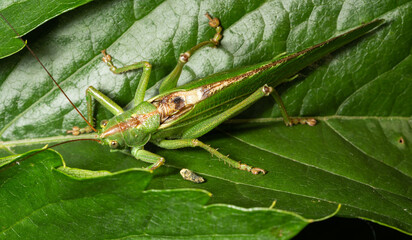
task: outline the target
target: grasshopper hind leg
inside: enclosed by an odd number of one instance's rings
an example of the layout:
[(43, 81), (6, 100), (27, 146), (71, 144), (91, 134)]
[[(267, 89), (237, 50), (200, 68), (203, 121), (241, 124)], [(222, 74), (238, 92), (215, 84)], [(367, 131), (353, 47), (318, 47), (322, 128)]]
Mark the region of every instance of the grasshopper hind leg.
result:
[[(89, 86), (86, 91), (87, 111), (87, 117), (89, 122), (93, 125), (94, 125), (94, 121), (93, 117), (94, 113), (93, 108), (93, 98), (99, 102), (101, 104), (107, 109), (115, 115), (119, 115), (119, 114), (123, 113), (123, 111), (121, 107), (108, 97), (98, 90), (91, 86)], [(67, 133), (70, 134), (77, 135), (87, 133), (89, 133), (93, 131), (90, 126), (88, 126), (84, 128), (80, 128), (76, 126), (74, 126), (72, 130), (68, 130)]]
[[(105, 62), (113, 73), (118, 74), (137, 69), (142, 68), (142, 75), (135, 93), (134, 99), (133, 101), (135, 106), (143, 101), (147, 87), (150, 77), (152, 65), (147, 61), (143, 61), (119, 68), (118, 68), (113, 64), (111, 56), (107, 54), (105, 50), (103, 50), (103, 62)], [(86, 91), (86, 95), (88, 116), (88, 120), (93, 126), (94, 124), (93, 113), (94, 115), (92, 99), (93, 98), (96, 100), (116, 116), (123, 113), (123, 109), (117, 104), (112, 100), (101, 92), (94, 88), (95, 87), (90, 86)], [(84, 133), (88, 133), (92, 131), (91, 127), (86, 127), (81, 129), (75, 126), (72, 130), (66, 132), (74, 135), (78, 135)]]

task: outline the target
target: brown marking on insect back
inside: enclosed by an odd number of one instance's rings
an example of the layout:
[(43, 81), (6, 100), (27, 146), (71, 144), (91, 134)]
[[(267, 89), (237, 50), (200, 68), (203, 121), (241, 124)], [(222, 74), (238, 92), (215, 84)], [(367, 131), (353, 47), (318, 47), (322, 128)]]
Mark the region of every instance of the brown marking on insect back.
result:
[(157, 111), (160, 113), (161, 123), (162, 123), (179, 113), (186, 112), (192, 108), (196, 103), (200, 101), (200, 97), (197, 93), (196, 89), (188, 91), (183, 91), (175, 92), (154, 100), (150, 103), (157, 107)]
[(168, 95), (155, 99), (151, 103), (158, 108), (157, 109), (160, 114), (161, 118), (161, 123), (173, 120), (177, 118), (188, 111), (193, 108), (194, 105), (202, 101), (228, 86), (251, 75), (246, 74), (217, 82), (205, 85), (199, 87), (188, 91), (182, 91), (174, 92)]
[(343, 36), (350, 34), (355, 31), (361, 28), (365, 25), (370, 24), (376, 21), (381, 21), (378, 19), (363, 25), (352, 30), (339, 35), (328, 40), (317, 44), (311, 47), (301, 51), (295, 53), (273, 62), (267, 64), (262, 66), (261, 67), (250, 71), (236, 77), (221, 81), (222, 82), (227, 81), (231, 81), (236, 82), (244, 79), (251, 76), (268, 69), (269, 68), (273, 67), (305, 54), (323, 46), (328, 44), (333, 41)]
[(400, 137), (398, 141), (400, 144), (404, 144), (405, 142), (404, 138), (402, 137)]
[(137, 127), (139, 124), (140, 126), (140, 121), (135, 118), (130, 118), (125, 122), (121, 122), (109, 128), (100, 135), (101, 138), (104, 138), (115, 134), (121, 132), (123, 132), (130, 128)]
[(100, 135), (101, 139), (117, 133), (126, 131), (126, 130), (137, 127), (144, 122), (149, 118), (160, 113), (156, 110), (145, 114), (135, 114), (130, 117), (130, 118), (123, 122), (121, 122), (109, 128)]
[(213, 95), (217, 92), (220, 91), (226, 87), (240, 80), (245, 78), (246, 77), (241, 78), (237, 77), (232, 77), (234, 78), (231, 78), (214, 83), (206, 85), (203, 86), (199, 88), (199, 90), (202, 94), (202, 100), (203, 100)]
[(174, 105), (175, 103), (175, 109), (181, 109), (184, 105), (184, 100), (179, 96), (175, 97), (173, 100)]

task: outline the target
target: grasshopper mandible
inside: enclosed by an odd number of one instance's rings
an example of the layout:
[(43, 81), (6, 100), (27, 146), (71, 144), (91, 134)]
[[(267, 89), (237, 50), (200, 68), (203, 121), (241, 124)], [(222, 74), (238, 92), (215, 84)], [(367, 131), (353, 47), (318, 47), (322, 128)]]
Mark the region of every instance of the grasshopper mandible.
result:
[[(296, 53), (279, 55), (272, 60), (230, 71), (216, 74), (194, 81), (182, 86), (176, 87), (180, 75), (183, 67), (192, 55), (199, 49), (209, 46), (218, 46), (222, 37), (223, 30), (218, 19), (206, 14), (209, 19), (209, 25), (216, 30), (214, 37), (208, 41), (202, 42), (180, 55), (177, 65), (174, 69), (164, 80), (159, 89), (160, 94), (146, 101), (144, 98), (151, 71), (151, 63), (144, 61), (118, 68), (113, 64), (111, 56), (103, 50), (103, 60), (114, 74), (118, 74), (128, 71), (142, 68), (143, 72), (133, 100), (133, 107), (125, 112), (118, 104), (90, 85), (86, 92), (88, 114), (87, 118), (89, 126), (84, 128), (75, 127), (69, 132), (75, 135), (94, 131), (98, 133), (97, 139), (102, 145), (107, 145), (114, 151), (130, 148), (133, 156), (137, 159), (150, 163), (148, 169), (153, 170), (164, 164), (165, 158), (144, 149), (145, 144), (149, 142), (166, 149), (176, 149), (188, 147), (200, 147), (222, 160), (230, 166), (241, 170), (245, 170), (254, 174), (267, 173), (263, 169), (238, 162), (222, 154), (212, 147), (196, 139), (212, 130), (220, 124), (244, 110), (252, 104), (265, 96), (273, 96), (281, 110), (284, 121), (289, 126), (300, 123), (312, 126), (316, 124), (316, 120), (312, 118), (290, 118), (287, 113), (281, 99), (274, 88), (283, 83), (294, 79), (297, 72), (328, 54), (378, 27), (384, 21), (378, 19), (362, 25), (345, 33)], [(102, 121), (100, 130), (94, 130), (93, 109), (93, 98), (115, 115), (112, 119)], [(291, 71), (290, 65), (295, 66)]]

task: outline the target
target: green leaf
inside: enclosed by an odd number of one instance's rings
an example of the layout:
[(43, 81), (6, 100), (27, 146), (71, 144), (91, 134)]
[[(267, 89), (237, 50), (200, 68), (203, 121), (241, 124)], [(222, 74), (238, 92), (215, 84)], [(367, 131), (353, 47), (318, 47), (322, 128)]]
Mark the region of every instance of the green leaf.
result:
[[(63, 0), (44, 1), (30, 0), (19, 0), (15, 1), (4, 1), (0, 2), (0, 12), (4, 17), (22, 37), (23, 36), (45, 22), (63, 13), (90, 2), (92, 0), (69, 0), (71, 1)], [(2, 43), (0, 46), (0, 59), (15, 53), (25, 47), (20, 39), (16, 38), (16, 34), (2, 18), (0, 24), (0, 42)]]
[(212, 194), (202, 190), (191, 189), (177, 190), (144, 190), (152, 177), (149, 171), (137, 169), (130, 169), (113, 174), (109, 172), (74, 169), (62, 166), (62, 159), (58, 153), (49, 150), (33, 155), (33, 151), (17, 158), (14, 165), (10, 165), (0, 174), (0, 209), (2, 214), (0, 215), (1, 239), (122, 239), (126, 238), (131, 239), (162, 239), (179, 236), (183, 239), (208, 239), (212, 237), (216, 239), (265, 239), (269, 238), (288, 239), (297, 234), (309, 221), (297, 215), (278, 210), (261, 208), (247, 209), (222, 204), (204, 206)]
[[(142, 60), (149, 61), (153, 66), (148, 95), (156, 94), (156, 83), (172, 70), (180, 53), (214, 35), (203, 14), (207, 12), (220, 19), (225, 30), (221, 47), (203, 49), (192, 56), (181, 77), (180, 84), (217, 72), (270, 59), (282, 52), (294, 52), (318, 43), (375, 18), (383, 18), (388, 22), (376, 31), (341, 49), (302, 72), (302, 77), (278, 88), (291, 116), (316, 116), (320, 122), (316, 127), (300, 126), (289, 128), (283, 125), (278, 108), (270, 98), (262, 100), (233, 120), (200, 139), (235, 159), (268, 170), (266, 176), (253, 176), (249, 173), (229, 168), (201, 149), (166, 150), (147, 147), (166, 158), (166, 166), (155, 171), (156, 175), (149, 185), (151, 189), (192, 188), (204, 189), (214, 194), (210, 202), (230, 204), (242, 207), (268, 207), (276, 200), (276, 208), (295, 212), (307, 218), (319, 218), (327, 215), (342, 204), (339, 216), (365, 218), (412, 234), (411, 201), (412, 172), (411, 149), (412, 86), (411, 82), (412, 2), (391, 0), (379, 1), (283, 1), (185, 1), (99, 1), (59, 17), (57, 25), (49, 30), (41, 29), (38, 35), (42, 35), (32, 47), (82, 112), (86, 110), (85, 89), (91, 84), (125, 107), (132, 98), (141, 74), (140, 70), (122, 75), (113, 75), (101, 60), (100, 50), (105, 49), (113, 56), (116, 64), (123, 65)], [(85, 125), (32, 57), (25, 53), (20, 53), (2, 61), (0, 65), (0, 135), (3, 142), (2, 155), (29, 150), (51, 142), (66, 140), (65, 131), (75, 125)], [(112, 153), (94, 143), (79, 142), (60, 146), (56, 149), (63, 154), (68, 166), (87, 169), (116, 171), (145, 165), (123, 153)], [(206, 183), (198, 185), (182, 180), (177, 172), (183, 167), (193, 170), (207, 179)], [(109, 118), (110, 114), (99, 106), (97, 120)], [(39, 138), (52, 137), (44, 141)]]

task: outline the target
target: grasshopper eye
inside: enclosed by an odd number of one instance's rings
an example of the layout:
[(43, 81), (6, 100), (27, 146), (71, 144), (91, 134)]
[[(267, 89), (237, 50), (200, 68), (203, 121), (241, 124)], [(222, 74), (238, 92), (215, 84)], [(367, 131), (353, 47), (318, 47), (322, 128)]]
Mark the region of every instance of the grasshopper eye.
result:
[(110, 146), (112, 149), (116, 149), (118, 146), (118, 142), (116, 141), (112, 141), (110, 142)]
[(108, 122), (107, 120), (102, 120), (100, 124), (101, 128), (103, 128), (107, 126)]

